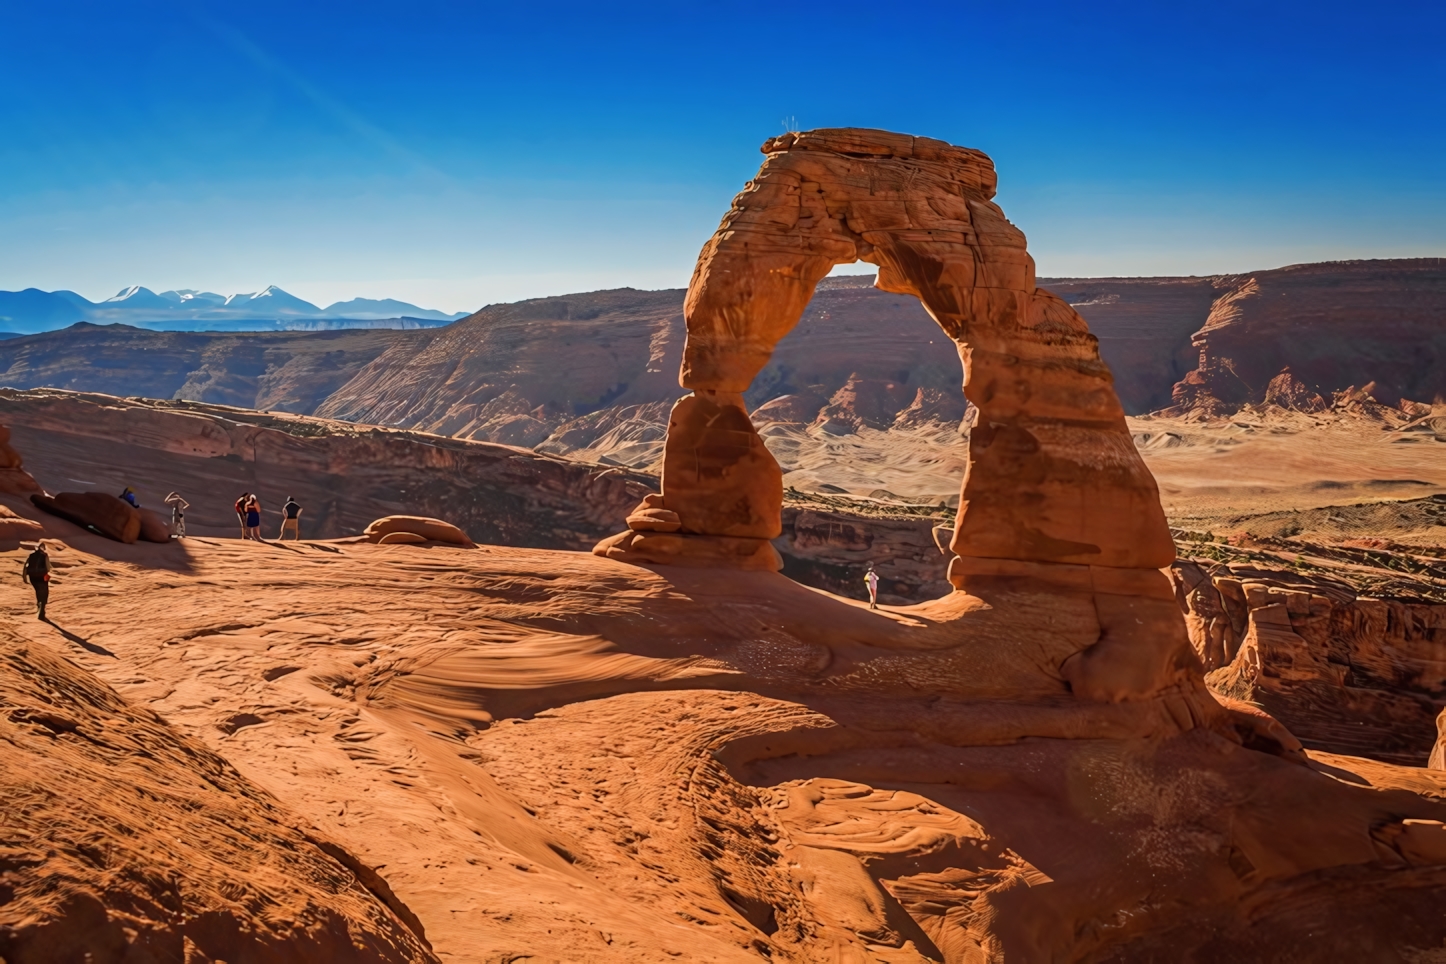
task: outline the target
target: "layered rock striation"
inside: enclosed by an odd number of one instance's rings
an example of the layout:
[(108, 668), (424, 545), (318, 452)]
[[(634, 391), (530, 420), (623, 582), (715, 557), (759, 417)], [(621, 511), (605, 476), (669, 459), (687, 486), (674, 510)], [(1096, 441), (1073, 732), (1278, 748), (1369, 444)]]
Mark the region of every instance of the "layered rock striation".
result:
[(1261, 706), (1283, 722), (1307, 747), (1413, 766), (1426, 765), (1436, 738), (1435, 720), (1446, 706), (1446, 664), (1440, 657), (1446, 645), (1446, 606), (1429, 602), (1371, 597), (1340, 581), (1241, 564), (1232, 565), (1179, 561), (1170, 570), (1192, 642), (1214, 691)]
[(1249, 403), (1273, 402), (1304, 411), (1321, 411), (1332, 394), (1368, 385), (1375, 400), (1395, 408), (1404, 401), (1429, 404), (1446, 394), (1446, 337), (1440, 325), (1441, 302), (1446, 298), (1446, 258), (1311, 263), (1214, 280), (1219, 292), (1202, 327), (1191, 337), (1199, 362), (1173, 388), (1173, 409), (1223, 415)]

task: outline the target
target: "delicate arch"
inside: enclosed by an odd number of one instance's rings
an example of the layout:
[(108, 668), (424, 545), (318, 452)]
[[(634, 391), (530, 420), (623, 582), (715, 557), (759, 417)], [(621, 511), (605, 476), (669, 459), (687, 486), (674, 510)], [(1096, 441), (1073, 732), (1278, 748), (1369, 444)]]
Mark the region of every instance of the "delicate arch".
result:
[[(986, 154), (939, 141), (873, 130), (829, 129), (783, 135), (763, 144), (766, 159), (700, 253), (685, 302), (687, 334), (680, 383), (693, 391), (673, 409), (665, 445), (662, 494), (649, 497), (628, 519), (629, 531), (599, 544), (597, 553), (626, 561), (775, 569), (782, 564), (768, 541), (781, 533), (782, 474), (749, 420), (741, 395), (801, 316), (819, 282), (835, 265), (863, 260), (879, 266), (877, 288), (916, 296), (956, 345), (964, 364), (964, 392), (981, 413), (969, 442), (969, 456), (952, 547), (951, 580), (959, 587), (970, 573), (1003, 574), (1014, 564), (1063, 564), (1120, 569), (1156, 569), (1172, 562), (1174, 550), (1155, 484), (1132, 442), (1107, 368), (1083, 319), (1059, 298), (1038, 288), (1023, 235), (993, 202), (996, 172)], [(1052, 569), (1057, 580), (1076, 578)]]

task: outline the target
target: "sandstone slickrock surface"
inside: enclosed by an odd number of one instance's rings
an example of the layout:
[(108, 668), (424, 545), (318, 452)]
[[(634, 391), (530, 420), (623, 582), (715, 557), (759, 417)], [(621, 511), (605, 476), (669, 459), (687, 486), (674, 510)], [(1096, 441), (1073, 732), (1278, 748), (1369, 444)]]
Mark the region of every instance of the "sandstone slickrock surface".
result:
[(20, 515), (7, 507), (0, 509), (0, 543), (11, 543), (20, 541), (38, 539), (43, 533), (43, 526), (39, 523)]
[[(1446, 773), (1318, 753), (1308, 767), (1281, 757), (1268, 725), (1189, 726), (1165, 701), (1082, 702), (1048, 669), (1100, 632), (1088, 597), (1015, 582), (924, 606), (875, 612), (769, 573), (628, 567), (584, 553), (352, 544), (289, 547), (200, 538), (172, 547), (123, 545), (80, 532), (58, 547), (54, 616), (72, 638), (31, 620), (28, 628), (216, 752), (384, 879), (446, 962), (531, 957), (597, 961), (882, 959), (891, 962), (1040, 960), (1322, 960), (1423, 955), (1446, 940), (1438, 909), (1446, 862), (1432, 842), (1446, 816)], [(23, 615), (19, 594), (0, 597), (7, 615)]]
[(133, 706), (90, 673), (7, 627), (0, 630), (0, 798), (0, 957), (11, 964), (55, 964), (148, 961), (226, 961), (238, 964), (309, 964), (313, 962), (436, 962), (422, 935), (401, 920), (385, 901), (411, 916), (382, 883), (373, 894), (364, 881), (376, 875), (335, 844), (298, 828), (298, 819), (213, 752), (170, 727), (150, 710)]

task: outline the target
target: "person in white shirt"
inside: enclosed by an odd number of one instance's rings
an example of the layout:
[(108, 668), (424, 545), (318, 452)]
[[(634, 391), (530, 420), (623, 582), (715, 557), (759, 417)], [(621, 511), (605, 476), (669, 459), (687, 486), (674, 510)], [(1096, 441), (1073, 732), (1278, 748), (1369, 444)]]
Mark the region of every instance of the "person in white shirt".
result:
[(877, 595), (879, 578), (871, 563), (864, 578), (868, 589), (870, 600), (870, 609), (877, 609)]

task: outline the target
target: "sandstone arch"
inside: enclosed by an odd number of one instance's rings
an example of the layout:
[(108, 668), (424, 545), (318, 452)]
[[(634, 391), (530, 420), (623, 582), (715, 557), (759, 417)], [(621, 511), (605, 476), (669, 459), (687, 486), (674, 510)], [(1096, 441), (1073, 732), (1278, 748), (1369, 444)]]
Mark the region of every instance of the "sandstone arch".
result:
[(651, 496), (628, 518), (629, 531), (598, 544), (596, 553), (624, 561), (776, 570), (782, 564), (768, 540), (780, 534), (781, 472), (750, 423), (741, 395), (804, 310), (819, 280), (838, 264), (862, 260), (879, 266), (877, 288), (916, 296), (955, 343), (964, 363), (966, 396), (979, 408), (952, 546), (951, 582), (961, 589), (971, 576), (1032, 575), (1082, 588), (1138, 584), (1128, 571), (1155, 570), (1174, 561), (1174, 550), (1153, 479), (1132, 444), (1111, 378), (1083, 319), (1059, 298), (1036, 287), (1034, 265), (1022, 234), (992, 201), (997, 183), (992, 161), (981, 152), (926, 138), (863, 129), (823, 129), (774, 137), (761, 147), (766, 159), (701, 252), (686, 298), (687, 340), (679, 383), (693, 391), (673, 409), (666, 442), (661, 495)]

